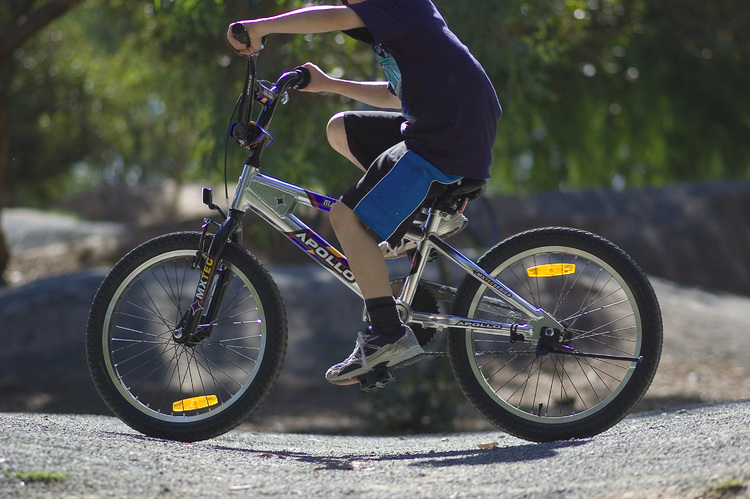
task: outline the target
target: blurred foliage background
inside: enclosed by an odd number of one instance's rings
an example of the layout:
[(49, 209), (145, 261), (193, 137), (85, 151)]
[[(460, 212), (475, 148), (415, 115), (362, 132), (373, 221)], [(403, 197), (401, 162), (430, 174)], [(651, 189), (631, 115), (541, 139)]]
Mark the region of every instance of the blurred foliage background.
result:
[[(451, 27), (482, 62), (495, 85), (504, 108), (494, 152), (492, 191), (496, 193), (595, 186), (630, 187), (684, 181), (750, 177), (750, 4), (728, 0), (513, 0), (485, 2), (435, 1)], [(101, 183), (132, 185), (169, 178), (179, 181), (222, 177), (226, 133), (244, 72), (244, 58), (236, 56), (224, 38), (227, 24), (233, 20), (271, 15), (306, 4), (296, 0), (82, 0), (12, 51), (0, 74), (9, 120), (9, 143), (3, 193), (5, 206), (47, 207)], [(271, 131), (277, 142), (266, 155), (267, 170), (273, 175), (338, 195), (358, 174), (326, 146), (324, 127), (331, 114), (356, 105), (341, 98), (297, 93), (277, 116)], [(260, 59), (260, 74), (269, 80), (309, 59), (335, 75), (359, 80), (378, 77), (369, 48), (338, 33), (309, 36), (274, 35)], [(8, 0), (0, 8), (0, 27), (4, 30), (18, 22), (18, 11), (42, 0)], [(230, 181), (239, 173), (244, 151), (229, 144)], [(437, 80), (451, 67), (438, 68)]]

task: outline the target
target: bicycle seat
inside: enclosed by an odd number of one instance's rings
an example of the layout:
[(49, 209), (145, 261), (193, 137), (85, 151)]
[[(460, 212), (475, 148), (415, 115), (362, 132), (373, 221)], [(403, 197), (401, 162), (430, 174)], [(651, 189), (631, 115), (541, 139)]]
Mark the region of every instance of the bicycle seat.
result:
[(486, 179), (476, 179), (464, 178), (459, 181), (448, 186), (446, 190), (440, 197), (466, 197), (470, 201), (480, 197), (486, 189)]
[(467, 202), (476, 199), (482, 195), (486, 189), (486, 179), (476, 179), (464, 178), (453, 184), (448, 185), (444, 191), (436, 196), (431, 203), (432, 207), (450, 213), (454, 213), (459, 209)]

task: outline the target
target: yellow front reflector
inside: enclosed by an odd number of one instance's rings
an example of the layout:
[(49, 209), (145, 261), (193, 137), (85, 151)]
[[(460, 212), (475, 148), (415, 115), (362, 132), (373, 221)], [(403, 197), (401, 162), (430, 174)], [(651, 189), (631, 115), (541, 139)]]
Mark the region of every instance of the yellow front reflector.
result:
[(555, 264), (548, 264), (527, 268), (527, 275), (530, 277), (547, 277), (567, 275), (575, 273), (575, 264), (570, 264), (559, 263)]
[(173, 403), (173, 412), (183, 412), (201, 409), (218, 404), (218, 398), (214, 395), (210, 395), (206, 396), (202, 396), (194, 397), (178, 401)]

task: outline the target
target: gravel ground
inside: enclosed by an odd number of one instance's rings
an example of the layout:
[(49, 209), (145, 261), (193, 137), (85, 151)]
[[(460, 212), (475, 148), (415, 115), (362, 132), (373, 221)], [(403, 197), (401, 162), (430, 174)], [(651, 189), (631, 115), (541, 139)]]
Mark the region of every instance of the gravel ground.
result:
[[(607, 432), (590, 439), (541, 444), (525, 442), (496, 431), (408, 437), (364, 437), (234, 431), (213, 440), (190, 444), (141, 437), (112, 417), (0, 413), (0, 468), (0, 496), (5, 497), (291, 497), (428, 497), (432, 498), (483, 497), (532, 498), (569, 497), (624, 498), (747, 497), (750, 477), (750, 402), (732, 402), (633, 415)], [(49, 480), (27, 478), (36, 470), (57, 477)]]

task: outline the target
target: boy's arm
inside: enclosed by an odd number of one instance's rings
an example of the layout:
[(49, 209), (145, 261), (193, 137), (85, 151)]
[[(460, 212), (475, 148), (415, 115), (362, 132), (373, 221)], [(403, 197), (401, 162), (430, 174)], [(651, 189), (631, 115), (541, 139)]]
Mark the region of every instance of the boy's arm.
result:
[[(228, 41), (240, 54), (251, 55), (259, 50), (262, 37), (273, 33), (286, 34), (311, 34), (360, 28), (365, 26), (362, 20), (355, 11), (345, 6), (314, 6), (296, 10), (273, 17), (242, 21), (230, 25), (227, 34)], [(251, 42), (249, 47), (237, 40), (232, 34), (231, 28), (235, 24), (242, 24), (248, 33)]]
[(333, 93), (347, 97), (371, 106), (383, 109), (401, 109), (401, 101), (389, 90), (387, 82), (379, 81), (363, 82), (333, 78), (324, 73), (318, 66), (308, 62), (304, 66), (310, 71), (311, 79), (309, 84), (301, 91), (314, 92), (326, 92)]

